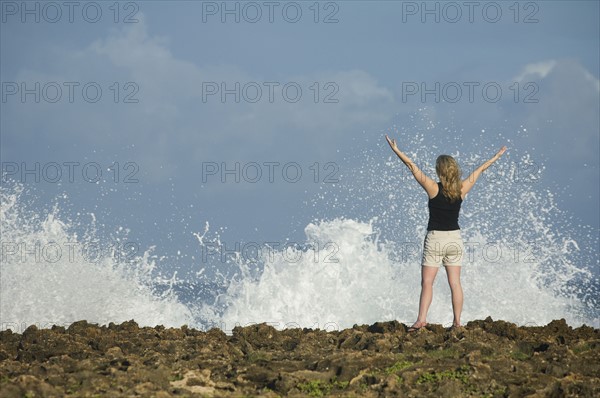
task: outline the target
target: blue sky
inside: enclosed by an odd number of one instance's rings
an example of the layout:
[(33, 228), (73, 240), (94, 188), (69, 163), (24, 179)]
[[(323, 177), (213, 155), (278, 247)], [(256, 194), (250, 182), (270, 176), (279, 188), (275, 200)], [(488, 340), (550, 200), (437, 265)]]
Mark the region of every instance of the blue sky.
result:
[[(302, 238), (302, 229), (315, 216), (305, 204), (320, 193), (328, 173), (343, 176), (345, 168), (360, 167), (360, 152), (370, 145), (385, 159), (390, 155), (382, 134), (394, 124), (411, 133), (411, 117), (426, 110), (433, 124), (461, 129), (461, 146), (442, 128), (427, 130), (424, 145), (448, 146), (447, 152), (483, 148), (468, 142), (484, 138), (491, 149), (507, 143), (506, 139), (520, 137), (512, 154), (531, 153), (532, 163), (545, 167), (538, 187), (554, 190), (559, 207), (573, 217), (573, 223), (599, 227), (599, 2), (591, 1), (502, 2), (477, 2), (471, 23), (464, 3), (429, 2), (427, 6), (439, 10), (439, 22), (421, 9), (423, 2), (363, 1), (318, 2), (278, 2), (270, 23), (265, 2), (228, 2), (228, 7), (240, 9), (240, 23), (233, 14), (222, 15), (222, 2), (162, 1), (120, 2), (117, 17), (113, 2), (76, 2), (71, 23), (68, 10), (58, 2), (44, 8), (43, 2), (2, 2), (1, 55), (2, 100), (0, 153), (4, 167), (36, 192), (40, 203), (54, 202), (60, 193), (67, 192), (73, 213), (95, 212), (107, 232), (124, 226), (141, 246), (157, 245), (164, 254), (195, 251), (193, 232), (202, 231), (207, 220), (229, 242), (246, 240), (271, 241)], [(232, 175), (223, 183), (218, 175), (206, 174), (214, 165), (234, 168), (237, 162), (250, 180), (259, 164), (262, 174), (257, 183), (235, 182)], [(51, 173), (54, 162), (62, 166), (63, 178), (56, 183), (43, 176), (37, 184), (30, 174), (24, 178), (15, 167), (36, 167)], [(416, 87), (435, 88), (439, 82), (441, 98), (456, 102), (436, 102), (435, 95), (408, 95), (407, 90)], [(487, 101), (481, 90), (484, 86), (503, 90), (498, 102)], [(235, 94), (210, 94), (209, 89), (233, 88), (240, 82), (240, 102), (235, 102)], [(77, 164), (73, 183), (67, 181), (65, 163)], [(104, 176), (97, 184), (89, 181), (98, 164)], [(21, 97), (23, 88), (35, 91), (40, 83), (38, 104), (33, 93)], [(273, 182), (268, 181), (266, 163), (274, 166)], [(258, 8), (263, 15), (254, 23), (248, 22)], [(303, 13), (297, 22), (290, 22), (298, 9)], [(472, 103), (468, 98), (468, 83), (474, 88)], [(297, 102), (292, 101), (299, 86), (303, 93)], [(296, 184), (292, 181), (299, 168), (303, 175)], [(103, 94), (92, 103), (98, 86)], [(456, 100), (456, 86), (464, 91)], [(257, 101), (257, 86), (263, 95)]]

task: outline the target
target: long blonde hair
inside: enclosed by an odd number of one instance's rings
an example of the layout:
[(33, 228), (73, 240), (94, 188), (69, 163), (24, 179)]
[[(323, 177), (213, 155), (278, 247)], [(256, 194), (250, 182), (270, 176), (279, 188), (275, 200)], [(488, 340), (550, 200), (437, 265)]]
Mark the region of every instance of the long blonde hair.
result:
[(439, 155), (436, 161), (436, 172), (442, 184), (442, 193), (451, 200), (449, 202), (454, 202), (461, 199), (461, 190), (462, 186), (461, 175), (461, 171), (459, 165), (453, 157), (448, 155)]

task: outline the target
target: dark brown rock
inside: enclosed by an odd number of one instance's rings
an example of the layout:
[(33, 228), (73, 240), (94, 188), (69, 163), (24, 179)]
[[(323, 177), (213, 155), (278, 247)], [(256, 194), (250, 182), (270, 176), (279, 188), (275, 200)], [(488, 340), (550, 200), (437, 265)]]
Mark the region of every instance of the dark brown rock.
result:
[(188, 397), (291, 396), (358, 396), (371, 397), (484, 396), (495, 397), (531, 395), (540, 396), (600, 396), (600, 330), (586, 326), (573, 328), (561, 319), (544, 326), (519, 327), (506, 321), (488, 319), (471, 321), (462, 329), (447, 330), (440, 325), (431, 324), (415, 333), (407, 333), (407, 326), (395, 321), (353, 326), (349, 329), (329, 332), (317, 329), (290, 329), (279, 331), (266, 323), (234, 328), (231, 337), (216, 327), (206, 332), (188, 327), (166, 328), (162, 325), (140, 328), (134, 320), (105, 326), (79, 321), (66, 328), (57, 326), (44, 330), (31, 325), (21, 335), (8, 330), (0, 332), (0, 397), (109, 396)]

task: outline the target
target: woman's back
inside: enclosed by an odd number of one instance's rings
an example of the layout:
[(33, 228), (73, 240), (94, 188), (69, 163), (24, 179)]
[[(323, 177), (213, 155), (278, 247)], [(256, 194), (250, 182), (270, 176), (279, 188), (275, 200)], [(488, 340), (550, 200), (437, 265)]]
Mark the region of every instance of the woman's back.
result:
[(443, 194), (443, 186), (441, 182), (438, 182), (438, 193), (434, 198), (430, 198), (428, 202), (429, 214), (429, 220), (427, 230), (441, 230), (443, 231), (456, 230), (460, 229), (458, 222), (462, 199), (458, 199), (453, 202)]

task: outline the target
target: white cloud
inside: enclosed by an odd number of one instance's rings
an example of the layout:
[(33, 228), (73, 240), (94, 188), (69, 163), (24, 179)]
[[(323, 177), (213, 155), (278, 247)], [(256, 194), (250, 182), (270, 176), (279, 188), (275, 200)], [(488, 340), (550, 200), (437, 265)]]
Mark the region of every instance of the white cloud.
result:
[(557, 62), (556, 60), (549, 60), (547, 61), (543, 61), (536, 63), (528, 64), (523, 67), (521, 72), (518, 76), (513, 78), (513, 81), (521, 82), (526, 79), (542, 79), (546, 77), (553, 69), (556, 66)]
[[(43, 71), (24, 71), (20, 77), (25, 80), (71, 81), (75, 78), (84, 81), (90, 78), (97, 81), (135, 82), (139, 87), (138, 104), (85, 103), (59, 104), (34, 116), (51, 128), (48, 133), (56, 141), (64, 140), (112, 153), (119, 149), (132, 146), (152, 179), (163, 180), (194, 161), (245, 155), (252, 155), (279, 152), (276, 140), (290, 131), (301, 135), (309, 152), (298, 156), (314, 157), (328, 152), (327, 143), (347, 134), (350, 129), (357, 131), (390, 119), (397, 110), (393, 93), (367, 72), (357, 69), (284, 76), (280, 77), (281, 85), (290, 82), (298, 83), (303, 89), (303, 99), (296, 103), (282, 100), (281, 91), (276, 91), (276, 101), (272, 103), (264, 99), (256, 103), (221, 103), (218, 96), (208, 103), (202, 103), (202, 82), (256, 82), (273, 81), (268, 77), (254, 75), (244, 70), (245, 63), (242, 59), (239, 65), (223, 65), (209, 62), (199, 65), (176, 56), (169, 49), (169, 38), (152, 35), (144, 15), (138, 14), (139, 22), (110, 32), (78, 51), (68, 53), (65, 49), (57, 48), (62, 54), (49, 60), (48, 70), (62, 71), (51, 75)], [(323, 87), (331, 81), (337, 89), (333, 96), (339, 103), (323, 103), (325, 96), (334, 92), (334, 86)], [(311, 88), (315, 82), (320, 82), (319, 101), (315, 104)], [(21, 115), (15, 115), (14, 120), (29, 119)]]

